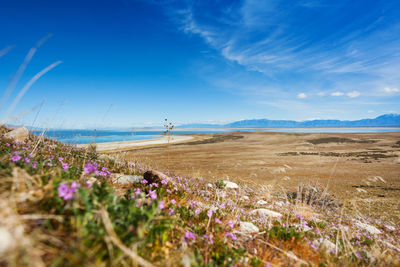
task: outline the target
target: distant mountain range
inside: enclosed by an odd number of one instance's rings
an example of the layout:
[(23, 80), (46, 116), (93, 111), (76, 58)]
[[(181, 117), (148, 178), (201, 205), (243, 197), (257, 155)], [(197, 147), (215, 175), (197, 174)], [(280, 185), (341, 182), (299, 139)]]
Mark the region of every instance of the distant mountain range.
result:
[(311, 128), (320, 127), (400, 127), (400, 114), (387, 114), (379, 116), (373, 119), (364, 119), (352, 121), (332, 120), (313, 120), (303, 121), (281, 120), (256, 119), (248, 120), (243, 120), (226, 124), (188, 124), (177, 126), (177, 128), (223, 128), (282, 128), (305, 127)]

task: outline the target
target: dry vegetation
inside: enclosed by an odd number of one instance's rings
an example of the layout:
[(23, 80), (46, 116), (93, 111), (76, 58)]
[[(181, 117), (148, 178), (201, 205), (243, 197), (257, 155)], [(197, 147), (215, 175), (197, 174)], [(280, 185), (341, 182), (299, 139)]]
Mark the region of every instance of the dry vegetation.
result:
[[(202, 140), (171, 146), (170, 157), (170, 170), (173, 174), (203, 178), (209, 181), (215, 181), (222, 178), (256, 187), (260, 185), (270, 186), (279, 191), (281, 187), (292, 191), (301, 183), (317, 183), (333, 194), (355, 212), (360, 212), (372, 217), (389, 219), (396, 222), (400, 222), (400, 149), (398, 145), (400, 138), (400, 133), (366, 133), (362, 134), (344, 133), (333, 134), (325, 133), (260, 133), (236, 132), (204, 135)], [(157, 169), (167, 170), (166, 148), (161, 146), (157, 148), (137, 149), (122, 153), (120, 156), (129, 160), (137, 160)]]

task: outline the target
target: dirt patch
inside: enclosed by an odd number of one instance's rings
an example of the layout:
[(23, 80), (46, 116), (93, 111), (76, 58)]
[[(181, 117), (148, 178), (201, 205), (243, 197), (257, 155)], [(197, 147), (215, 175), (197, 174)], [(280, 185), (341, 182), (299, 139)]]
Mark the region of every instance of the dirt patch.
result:
[(332, 143), (355, 143), (362, 144), (375, 143), (378, 141), (376, 140), (356, 140), (347, 138), (333, 137), (328, 137), (324, 138), (321, 138), (309, 140), (306, 141), (315, 145), (321, 144)]
[(209, 138), (202, 140), (194, 141), (180, 144), (176, 144), (176, 146), (181, 145), (193, 145), (210, 144), (223, 142), (227, 141), (231, 141), (241, 139), (245, 136), (232, 134), (228, 135), (222, 135), (218, 134), (220, 135), (215, 135), (210, 138)]
[(334, 152), (288, 152), (276, 154), (279, 156), (298, 156), (302, 155), (307, 156), (317, 156), (332, 157), (336, 157), (353, 158), (353, 159), (357, 158), (361, 158), (362, 160), (371, 159), (377, 160), (379, 159), (386, 158), (390, 158), (397, 157), (397, 155), (393, 155), (393, 154), (388, 155), (385, 153), (392, 152), (392, 151), (373, 152), (369, 151), (363, 151), (359, 152), (348, 152), (344, 153)]

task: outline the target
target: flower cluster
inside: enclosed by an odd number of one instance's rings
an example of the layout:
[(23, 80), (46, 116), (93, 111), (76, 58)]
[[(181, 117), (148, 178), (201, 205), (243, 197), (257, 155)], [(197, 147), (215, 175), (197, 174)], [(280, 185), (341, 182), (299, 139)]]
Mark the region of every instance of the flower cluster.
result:
[(70, 186), (70, 187), (65, 183), (59, 184), (61, 185), (57, 188), (58, 192), (58, 196), (62, 198), (66, 201), (72, 199), (74, 195), (74, 194), (80, 186), (80, 184), (75, 181), (73, 181)]
[(89, 163), (85, 164), (84, 168), (84, 172), (87, 174), (92, 174), (92, 173), (96, 176), (107, 177), (111, 178), (112, 176), (112, 174), (107, 168), (103, 167), (100, 168), (100, 167), (97, 163), (93, 162), (91, 163)]

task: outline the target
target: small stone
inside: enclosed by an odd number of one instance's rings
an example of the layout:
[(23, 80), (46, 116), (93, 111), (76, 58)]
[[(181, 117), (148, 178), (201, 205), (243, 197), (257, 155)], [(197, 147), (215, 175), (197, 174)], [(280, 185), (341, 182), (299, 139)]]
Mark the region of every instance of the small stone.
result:
[(263, 200), (258, 200), (260, 201), (257, 201), (256, 205), (261, 206), (268, 204), (268, 202)]
[(143, 177), (135, 175), (124, 175), (117, 177), (113, 179), (113, 183), (116, 183), (122, 185), (126, 185), (130, 184), (139, 183), (143, 178)]
[(259, 228), (252, 223), (250, 222), (240, 222), (240, 231), (246, 233), (257, 233), (259, 232)]
[(390, 225), (385, 225), (386, 228), (391, 231), (395, 231), (396, 229), (394, 226)]
[(209, 182), (206, 186), (209, 188), (213, 188), (213, 185), (210, 183)]
[(249, 200), (249, 197), (246, 195), (245, 195), (241, 197), (241, 200)]
[(274, 205), (281, 207), (286, 205), (285, 202), (281, 201), (277, 201), (273, 203), (275, 204)]
[(24, 127), (19, 127), (21, 128), (17, 128), (10, 131), (5, 134), (4, 135), (5, 138), (12, 139), (16, 141), (21, 142), (26, 141), (29, 137), (29, 133), (28, 129)]
[(317, 247), (325, 249), (329, 251), (334, 251), (336, 249), (336, 245), (329, 240), (324, 238), (317, 239), (319, 240), (314, 241), (314, 243)]
[(375, 235), (376, 234), (381, 234), (381, 231), (375, 227), (371, 225), (364, 223), (358, 221), (357, 223), (356, 221), (356, 226), (370, 233), (371, 234)]
[(273, 218), (278, 218), (282, 217), (282, 214), (281, 214), (277, 212), (262, 208), (258, 209), (256, 209), (251, 212), (251, 214), (258, 214), (260, 216), (267, 216)]
[(223, 181), (225, 185), (226, 190), (227, 189), (239, 189), (239, 187), (236, 183), (229, 181), (225, 180)]

